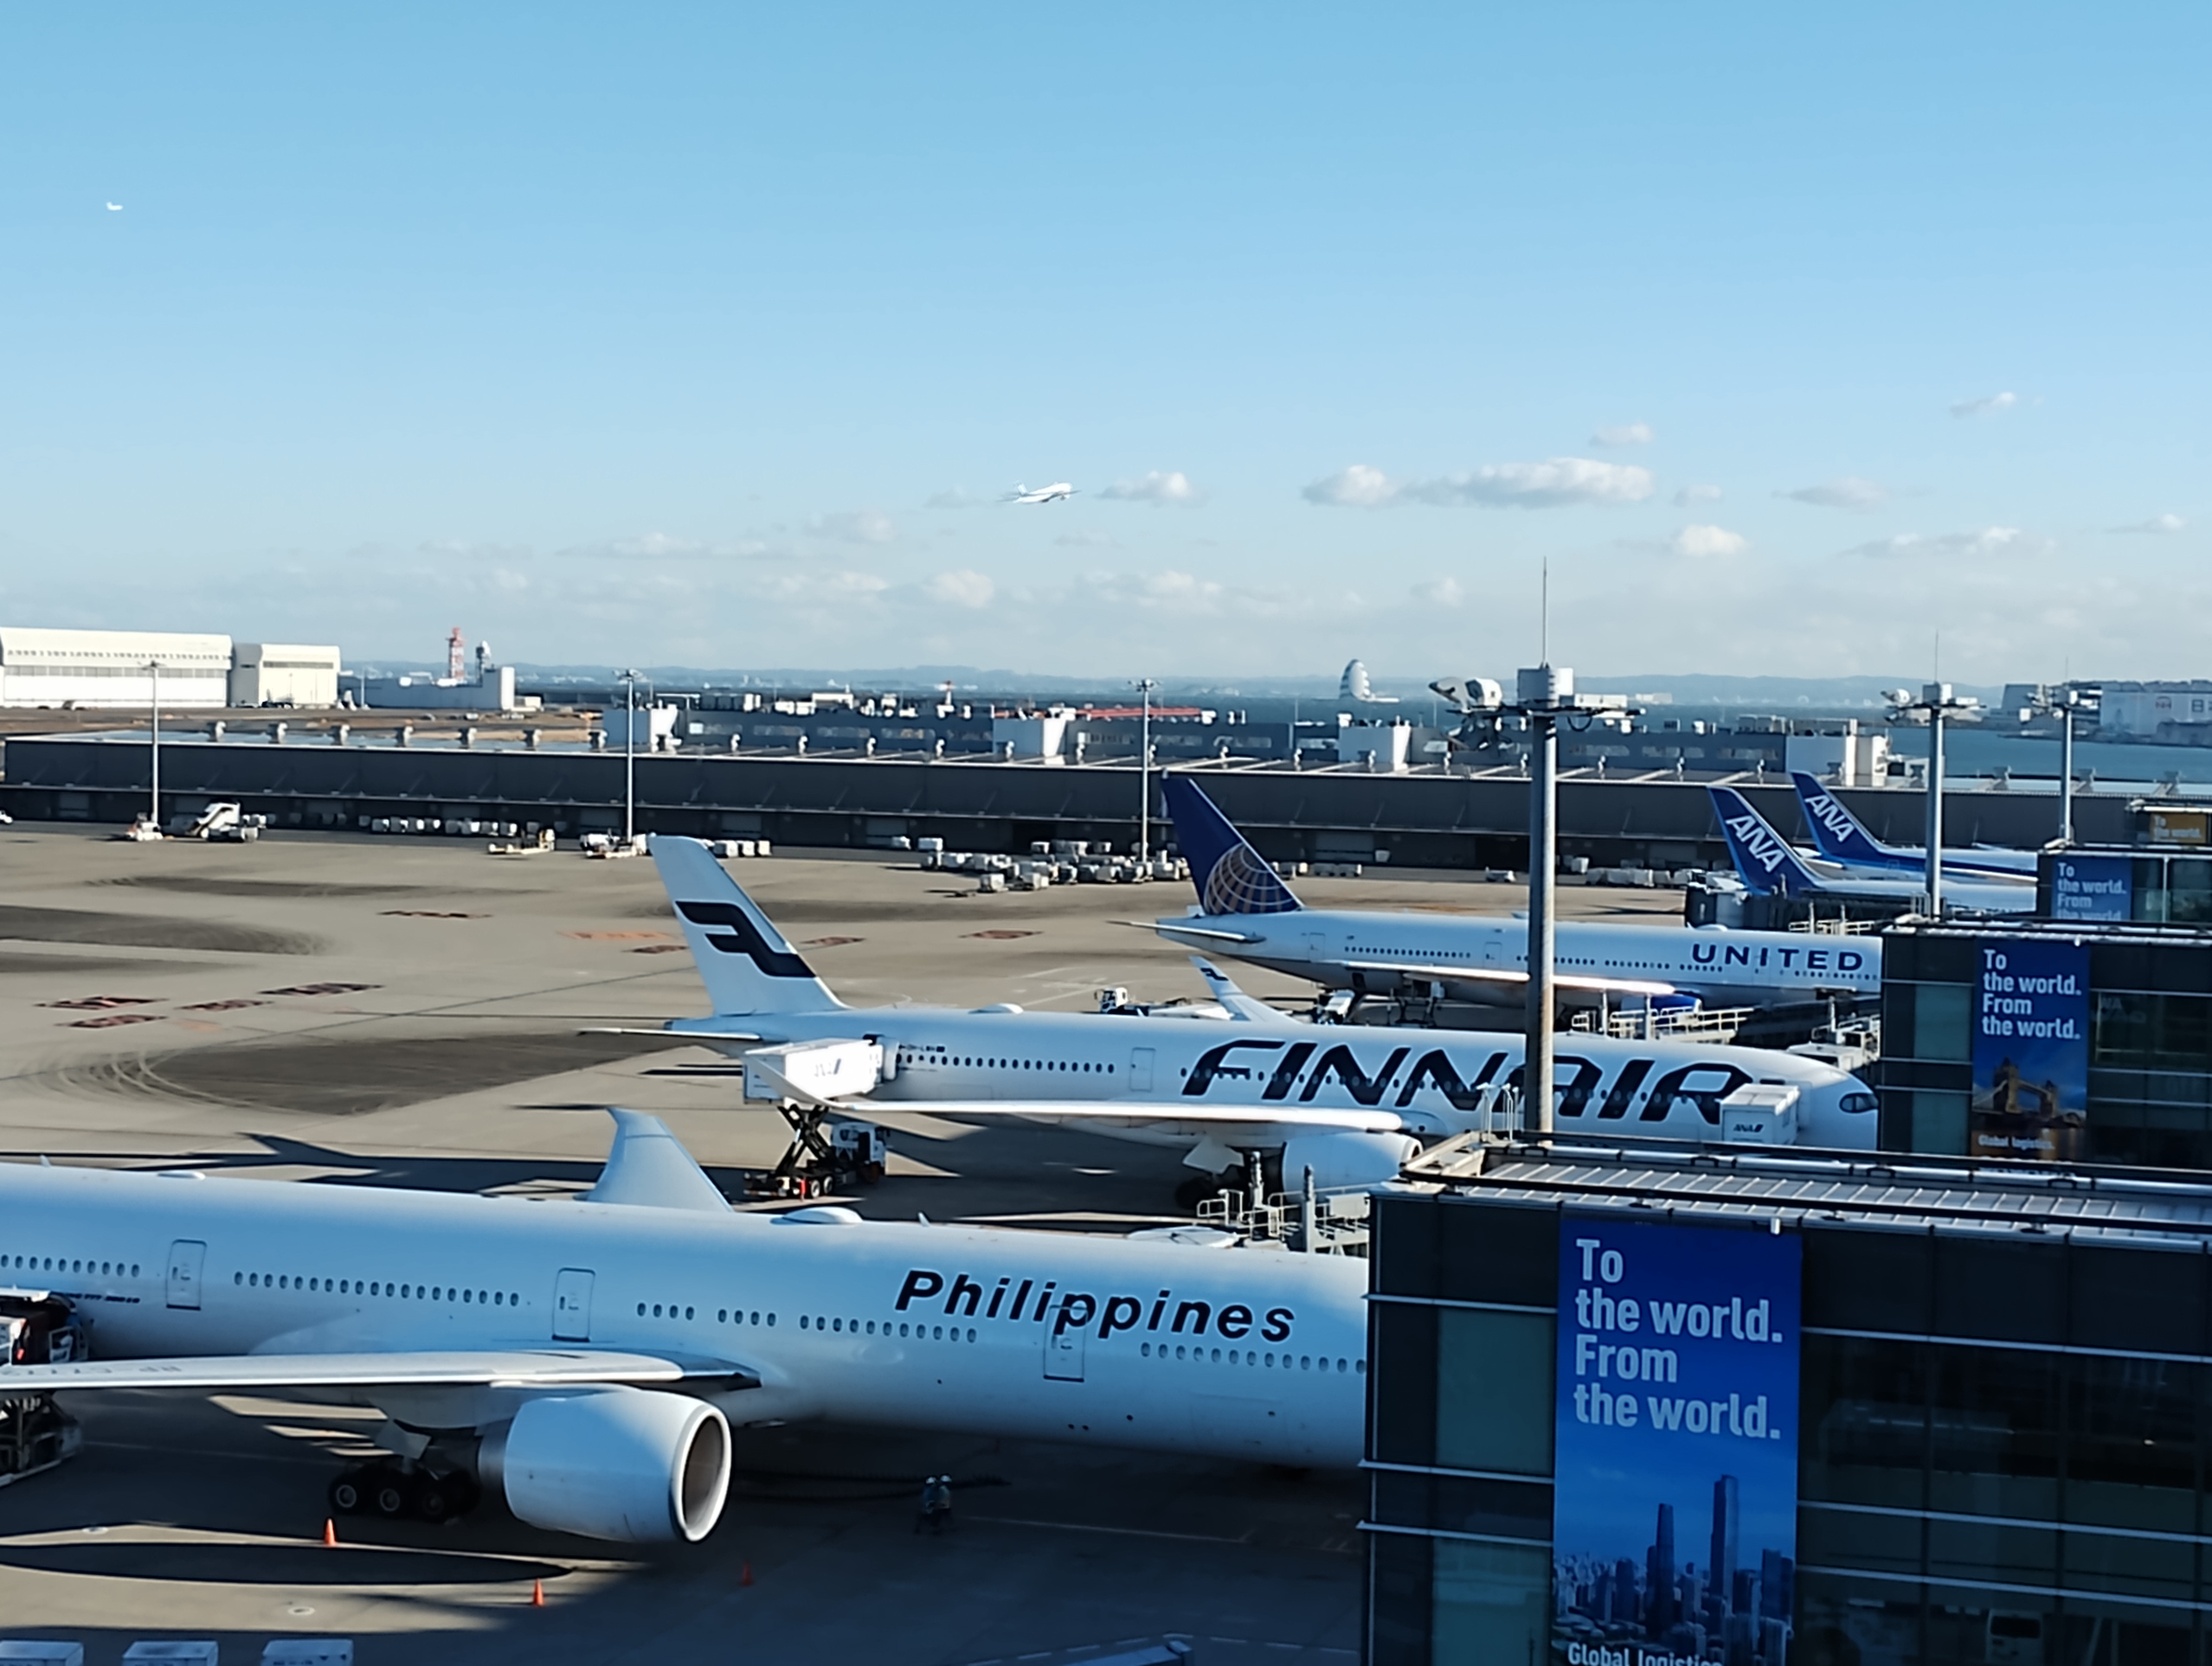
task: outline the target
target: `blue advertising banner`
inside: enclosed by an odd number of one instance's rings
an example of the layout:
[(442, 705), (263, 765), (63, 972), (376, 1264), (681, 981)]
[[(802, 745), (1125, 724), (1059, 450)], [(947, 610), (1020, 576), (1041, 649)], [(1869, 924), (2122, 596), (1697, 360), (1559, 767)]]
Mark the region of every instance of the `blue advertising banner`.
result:
[(1719, 1658), (1751, 1666), (1788, 1666), (1794, 1614), (1801, 1245), (1796, 1234), (1568, 1216), (1560, 1223), (1552, 1658), (1563, 1666), (1688, 1666)]
[(2133, 858), (2125, 856), (2056, 856), (2051, 859), (2051, 917), (2069, 921), (2128, 921), (2133, 918), (2132, 875)]
[(2089, 1028), (2087, 948), (2077, 942), (2006, 938), (1979, 943), (1972, 1050), (1972, 1090), (1969, 1122), (1970, 1156), (2075, 1161), (2081, 1156), (2087, 1112)]

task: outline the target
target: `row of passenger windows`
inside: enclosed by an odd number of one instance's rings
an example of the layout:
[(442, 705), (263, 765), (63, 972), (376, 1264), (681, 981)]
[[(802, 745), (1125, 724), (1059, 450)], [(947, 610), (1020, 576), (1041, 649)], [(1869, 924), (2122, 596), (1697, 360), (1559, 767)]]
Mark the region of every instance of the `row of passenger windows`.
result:
[(918, 1061), (940, 1063), (952, 1067), (1004, 1069), (1054, 1071), (1079, 1073), (1115, 1073), (1115, 1067), (1112, 1063), (1101, 1064), (1069, 1061), (1041, 1061), (1001, 1058), (985, 1058), (962, 1055)]
[(234, 1274), (234, 1285), (251, 1288), (307, 1291), (313, 1292), (352, 1294), (501, 1306), (520, 1306), (520, 1293), (414, 1284), (309, 1278), (241, 1272)]
[[(1285, 1352), (1279, 1358), (1274, 1353), (1231, 1348), (1227, 1351), (1227, 1363), (1289, 1370), (1293, 1368), (1293, 1356)], [(1296, 1356), (1297, 1369), (1364, 1375), (1365, 1361), (1335, 1358), (1333, 1367), (1329, 1357)], [(1188, 1356), (1194, 1362), (1223, 1363), (1224, 1349), (1192, 1347), (1188, 1349)], [(1169, 1345), (1164, 1342), (1157, 1345), (1157, 1357), (1165, 1361), (1169, 1357)], [(1144, 1357), (1154, 1357), (1155, 1345), (1146, 1341), (1139, 1350)], [(1173, 1356), (1177, 1361), (1186, 1359), (1186, 1347), (1179, 1345), (1175, 1347)]]
[(140, 1276), (139, 1263), (125, 1264), (118, 1262), (93, 1261), (60, 1257), (14, 1255), (0, 1254), (0, 1269), (83, 1274), (91, 1274), (100, 1276)]

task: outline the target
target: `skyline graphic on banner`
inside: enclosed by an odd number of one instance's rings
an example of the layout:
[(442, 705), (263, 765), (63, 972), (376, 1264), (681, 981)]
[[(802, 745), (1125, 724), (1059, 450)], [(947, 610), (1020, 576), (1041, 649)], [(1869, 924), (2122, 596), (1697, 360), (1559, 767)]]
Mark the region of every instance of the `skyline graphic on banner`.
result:
[(1561, 1224), (1554, 1525), (1553, 1659), (1571, 1666), (1616, 1660), (1630, 1666), (1676, 1666), (1723, 1658), (1753, 1666), (1787, 1666), (1794, 1605), (1800, 1240), (1734, 1230), (1569, 1218)]

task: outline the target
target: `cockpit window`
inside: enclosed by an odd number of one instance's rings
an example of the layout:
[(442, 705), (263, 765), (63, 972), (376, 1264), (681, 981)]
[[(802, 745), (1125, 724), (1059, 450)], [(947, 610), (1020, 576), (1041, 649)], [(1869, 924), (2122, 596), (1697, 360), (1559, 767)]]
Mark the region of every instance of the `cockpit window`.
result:
[(1873, 1112), (1878, 1109), (1878, 1098), (1871, 1092), (1859, 1091), (1844, 1094), (1838, 1103), (1839, 1110), (1848, 1113), (1858, 1113)]

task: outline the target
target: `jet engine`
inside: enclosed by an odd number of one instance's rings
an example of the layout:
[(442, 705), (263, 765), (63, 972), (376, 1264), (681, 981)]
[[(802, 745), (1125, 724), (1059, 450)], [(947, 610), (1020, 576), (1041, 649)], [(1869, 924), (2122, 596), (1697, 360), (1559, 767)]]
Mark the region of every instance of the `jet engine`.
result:
[(1295, 1195), (1304, 1189), (1305, 1176), (1310, 1170), (1316, 1190), (1373, 1185), (1397, 1179), (1404, 1163), (1419, 1149), (1419, 1141), (1402, 1134), (1342, 1131), (1293, 1137), (1285, 1143), (1282, 1159), (1282, 1183), (1285, 1193)]
[(510, 1423), (486, 1436), (477, 1462), (483, 1485), (500, 1487), (514, 1515), (532, 1525), (602, 1540), (635, 1542), (678, 1539), (696, 1542), (714, 1529), (724, 1505), (731, 1474), (731, 1438), (725, 1416), (712, 1405), (676, 1394), (611, 1387), (580, 1394), (544, 1396), (526, 1402)]

